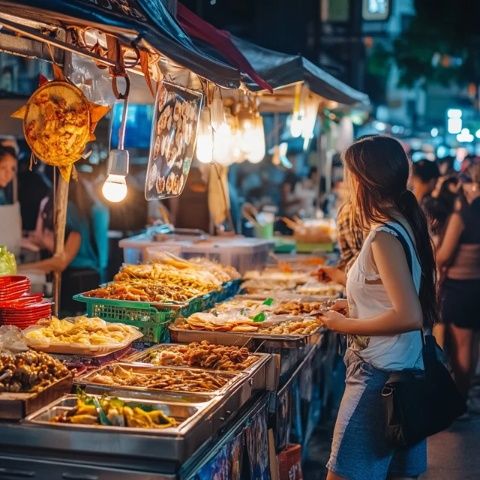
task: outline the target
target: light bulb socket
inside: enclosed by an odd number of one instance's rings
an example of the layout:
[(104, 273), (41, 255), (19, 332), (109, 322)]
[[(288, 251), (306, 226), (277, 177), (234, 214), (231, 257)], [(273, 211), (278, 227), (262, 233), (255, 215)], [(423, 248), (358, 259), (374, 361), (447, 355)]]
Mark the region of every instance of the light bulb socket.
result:
[(108, 175), (118, 175), (124, 177), (128, 175), (129, 169), (129, 152), (126, 150), (122, 150), (114, 149), (109, 152), (108, 163)]

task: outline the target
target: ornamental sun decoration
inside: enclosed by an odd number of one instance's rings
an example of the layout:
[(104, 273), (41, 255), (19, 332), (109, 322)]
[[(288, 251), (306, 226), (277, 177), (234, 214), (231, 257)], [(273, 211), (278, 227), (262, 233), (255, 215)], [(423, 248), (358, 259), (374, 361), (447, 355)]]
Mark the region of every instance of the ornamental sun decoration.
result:
[(22, 119), (25, 139), (35, 157), (47, 164), (59, 168), (60, 173), (65, 180), (69, 181), (73, 168), (73, 164), (81, 158), (88, 142), (95, 140), (94, 131), (98, 122), (109, 111), (109, 107), (94, 104), (88, 100), (80, 89), (68, 81), (59, 66), (53, 65), (54, 81), (49, 81), (44, 77), (40, 77), (40, 86), (31, 96), (25, 105), (11, 115), (15, 118)]
[(145, 196), (147, 200), (160, 199), (179, 196), (183, 191), (190, 169), (195, 150), (198, 123), (204, 95), (198, 91), (186, 89), (163, 80), (159, 84), (156, 96), (152, 127), (149, 161), (146, 177), (145, 188)]

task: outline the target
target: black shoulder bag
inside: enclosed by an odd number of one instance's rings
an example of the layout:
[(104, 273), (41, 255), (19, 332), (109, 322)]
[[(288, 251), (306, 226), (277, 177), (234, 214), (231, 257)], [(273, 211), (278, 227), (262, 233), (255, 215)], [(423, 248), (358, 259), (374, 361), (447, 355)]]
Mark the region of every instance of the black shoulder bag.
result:
[[(465, 400), (458, 390), (447, 368), (439, 359), (440, 348), (431, 333), (418, 331), (422, 338), (424, 370), (407, 370), (391, 372), (381, 392), (384, 407), (386, 430), (386, 437), (389, 443), (397, 447), (404, 447), (413, 445), (424, 439), (449, 427), (455, 419), (466, 411), (466, 404)], [(403, 235), (394, 227), (388, 224), (388, 228), (395, 231), (405, 251), (410, 270), (413, 271), (413, 261), (410, 249)]]

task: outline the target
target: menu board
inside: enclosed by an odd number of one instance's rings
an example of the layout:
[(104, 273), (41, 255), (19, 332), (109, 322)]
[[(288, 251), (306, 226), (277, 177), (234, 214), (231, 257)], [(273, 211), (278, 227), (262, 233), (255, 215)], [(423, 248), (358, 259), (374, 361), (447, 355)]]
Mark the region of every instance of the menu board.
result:
[(160, 199), (177, 196), (181, 194), (184, 188), (194, 155), (198, 123), (204, 95), (200, 92), (186, 89), (168, 82), (160, 82), (156, 97), (152, 128), (149, 160), (145, 185), (145, 196), (147, 200)]

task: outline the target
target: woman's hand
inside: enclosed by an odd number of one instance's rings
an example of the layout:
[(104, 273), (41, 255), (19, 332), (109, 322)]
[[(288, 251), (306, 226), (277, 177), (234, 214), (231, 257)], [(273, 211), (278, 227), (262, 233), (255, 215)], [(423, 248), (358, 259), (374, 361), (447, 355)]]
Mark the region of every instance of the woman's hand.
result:
[(335, 267), (327, 266), (322, 266), (315, 272), (315, 276), (321, 281), (329, 281), (343, 285), (347, 284), (346, 283), (346, 277), (345, 272)]
[(344, 314), (348, 315), (348, 308), (349, 308), (347, 299), (337, 299), (334, 304), (330, 307), (330, 311), (331, 310)]
[(335, 332), (345, 333), (344, 330), (345, 325), (348, 320), (348, 318), (342, 314), (334, 310), (330, 310), (322, 315), (323, 325), (330, 330), (337, 331)]

